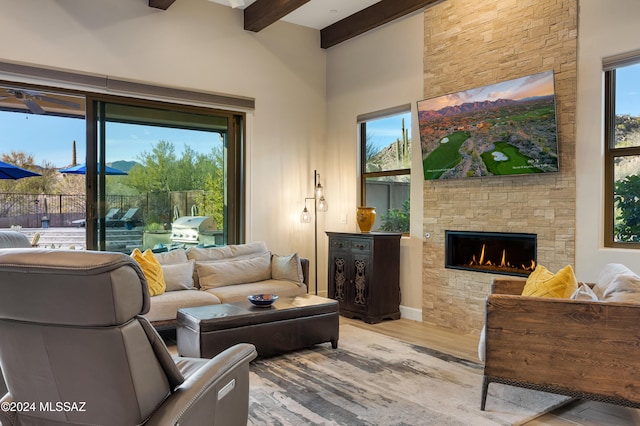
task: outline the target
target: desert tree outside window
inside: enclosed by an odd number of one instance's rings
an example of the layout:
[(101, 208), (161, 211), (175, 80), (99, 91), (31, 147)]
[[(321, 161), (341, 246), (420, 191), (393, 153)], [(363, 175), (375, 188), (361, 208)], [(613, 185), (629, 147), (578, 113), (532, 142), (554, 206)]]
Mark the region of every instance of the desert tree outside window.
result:
[(640, 248), (640, 50), (633, 53), (603, 60), (605, 83), (605, 228), (605, 246), (614, 247)]
[(361, 196), (360, 205), (365, 206), (375, 207), (377, 215), (372, 231), (379, 231), (408, 233), (410, 228), (410, 195), (411, 151), (411, 105), (407, 104), (379, 112), (361, 115), (357, 118), (360, 128), (360, 161), (361, 179), (360, 190)]

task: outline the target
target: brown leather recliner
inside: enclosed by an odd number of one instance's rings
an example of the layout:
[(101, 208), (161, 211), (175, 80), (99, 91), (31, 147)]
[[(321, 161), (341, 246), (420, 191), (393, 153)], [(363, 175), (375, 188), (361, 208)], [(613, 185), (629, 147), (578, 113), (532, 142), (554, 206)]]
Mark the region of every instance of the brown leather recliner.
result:
[(248, 413), (249, 363), (257, 354), (252, 344), (238, 344), (212, 359), (172, 358), (164, 343), (151, 325), (141, 315), (149, 310), (149, 298), (146, 280), (138, 265), (128, 256), (119, 253), (36, 249), (0, 249), (0, 363), (9, 391), (0, 401), (14, 404), (2, 404), (0, 419), (4, 425), (182, 425), (246, 425)]

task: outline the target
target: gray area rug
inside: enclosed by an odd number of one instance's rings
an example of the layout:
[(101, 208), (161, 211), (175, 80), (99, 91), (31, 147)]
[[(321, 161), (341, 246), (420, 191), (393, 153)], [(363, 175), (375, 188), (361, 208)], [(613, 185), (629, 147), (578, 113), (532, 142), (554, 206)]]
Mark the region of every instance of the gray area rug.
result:
[(327, 344), (277, 357), (256, 360), (251, 364), (250, 379), (249, 425), (444, 425), (519, 425), (570, 401), (568, 397), (493, 383), (489, 387), (486, 411), (479, 411), (483, 367), (479, 364), (348, 325), (342, 325), (340, 329), (339, 349), (334, 350)]

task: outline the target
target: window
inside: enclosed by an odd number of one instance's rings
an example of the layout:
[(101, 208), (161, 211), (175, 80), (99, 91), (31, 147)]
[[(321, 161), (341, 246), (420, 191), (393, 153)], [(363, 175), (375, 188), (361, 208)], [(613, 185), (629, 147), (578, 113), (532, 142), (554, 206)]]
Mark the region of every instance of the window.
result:
[[(237, 181), (233, 177), (237, 168), (235, 163), (229, 160), (238, 149), (237, 124), (243, 120), (239, 115), (224, 111), (174, 105), (169, 108), (165, 105), (149, 101), (136, 101), (110, 97), (100, 100), (90, 97), (89, 119), (95, 122), (97, 148), (96, 152), (97, 164), (118, 165), (127, 170), (127, 176), (111, 176), (105, 172), (103, 187), (101, 171), (93, 175), (97, 179), (95, 203), (98, 207), (97, 218), (105, 218), (109, 211), (120, 209), (121, 215), (135, 215), (123, 223), (129, 228), (143, 230), (142, 249), (179, 245), (220, 245), (237, 242), (238, 235), (234, 219), (240, 205), (240, 200), (229, 201)], [(90, 238), (96, 238), (98, 249), (116, 251), (122, 244), (121, 234), (108, 231), (115, 225), (122, 225), (123, 217), (119, 221), (99, 220), (97, 228), (86, 227)], [(198, 232), (183, 231), (187, 222), (198, 225)]]
[(377, 215), (373, 228), (374, 231), (380, 231), (408, 233), (410, 228), (410, 188), (411, 144), (411, 119), (410, 104), (394, 109), (358, 117), (360, 125), (361, 163), (361, 205), (375, 207)]
[[(131, 253), (132, 247), (153, 248), (158, 245), (191, 244), (237, 244), (244, 240), (243, 214), (244, 206), (242, 169), (244, 114), (226, 110), (40, 86), (0, 81), (0, 125), (6, 138), (0, 156), (5, 160), (43, 175), (29, 179), (0, 180), (0, 228), (15, 226), (30, 228), (49, 227), (53, 228), (86, 227), (85, 248)], [(196, 241), (178, 240), (170, 231), (175, 221), (185, 216), (197, 216), (201, 223)], [(179, 99), (212, 102), (223, 100), (219, 96), (167, 89), (170, 93), (185, 95)], [(67, 238), (59, 238), (47, 246), (68, 247)], [(145, 94), (144, 89), (162, 92), (162, 88), (143, 85), (133, 92)]]
[(640, 248), (640, 52), (635, 57), (604, 61), (605, 77), (605, 216), (605, 245), (611, 247), (625, 247)]

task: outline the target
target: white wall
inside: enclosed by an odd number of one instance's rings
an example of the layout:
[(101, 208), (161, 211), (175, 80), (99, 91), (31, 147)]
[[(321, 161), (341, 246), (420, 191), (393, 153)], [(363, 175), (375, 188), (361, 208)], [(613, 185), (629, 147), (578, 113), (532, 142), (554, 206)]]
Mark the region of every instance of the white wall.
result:
[(603, 206), (604, 194), (604, 131), (603, 112), (604, 108), (602, 59), (617, 54), (640, 49), (640, 39), (638, 35), (638, 20), (640, 16), (640, 3), (636, 0), (618, 0), (612, 1), (590, 0), (580, 0), (578, 43), (578, 87), (576, 160), (577, 166), (577, 224), (576, 247), (576, 272), (579, 280), (590, 281), (596, 280), (601, 269), (608, 263), (624, 263), (636, 272), (640, 274), (640, 251), (604, 248), (603, 243), (604, 210)]
[[(359, 202), (358, 138), (356, 119), (357, 115), (378, 111), (405, 104), (412, 104), (412, 142), (411, 236), (403, 238), (401, 242), (401, 301), (403, 317), (421, 320), (422, 289), (422, 222), (423, 214), (422, 197), (423, 181), (416, 109), (416, 102), (423, 98), (424, 13), (416, 13), (336, 46), (327, 50), (327, 160), (324, 172), (327, 176), (327, 195), (331, 197), (330, 209), (326, 214), (324, 229), (333, 231), (356, 232), (355, 210)], [(323, 241), (324, 263), (326, 265), (326, 240)], [(348, 223), (342, 223), (345, 216)]]
[(244, 32), (242, 12), (204, 0), (178, 0), (166, 11), (149, 8), (146, 0), (62, 0), (0, 0), (0, 60), (21, 62), (189, 89), (230, 94), (255, 98), (257, 108), (249, 114), (247, 158), (248, 241), (264, 240), (275, 253), (286, 254), (295, 251), (306, 257), (313, 258), (313, 233), (299, 223), (304, 197), (312, 192), (313, 168), (322, 169), (325, 116), (326, 51), (320, 48), (319, 31), (279, 22), (258, 33)]

